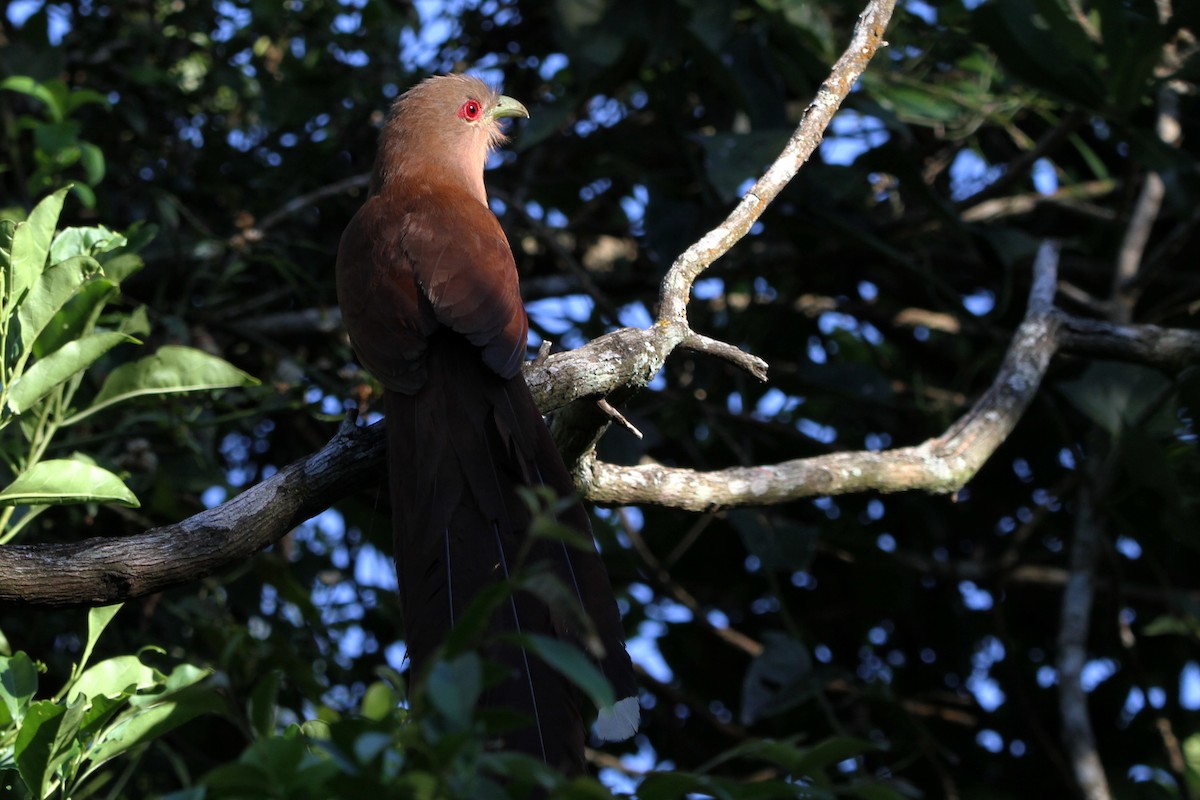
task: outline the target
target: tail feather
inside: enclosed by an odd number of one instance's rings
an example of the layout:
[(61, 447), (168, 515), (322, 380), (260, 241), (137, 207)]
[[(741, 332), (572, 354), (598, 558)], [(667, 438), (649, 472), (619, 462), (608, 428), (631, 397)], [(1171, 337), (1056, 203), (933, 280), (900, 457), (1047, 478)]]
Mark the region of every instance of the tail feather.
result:
[[(546, 563), (580, 603), (575, 614), (551, 608), (527, 593), (516, 593), (496, 615), (497, 629), (571, 638), (583, 643), (584, 633), (575, 622), (579, 609), (589, 615), (604, 651), (596, 660), (619, 698), (617, 709), (603, 710), (598, 732), (604, 738), (626, 738), (636, 730), (636, 686), (618, 611), (603, 564), (594, 547), (581, 551), (560, 542), (527, 539), (532, 515), (517, 491), (518, 486), (550, 486), (559, 497), (571, 497), (575, 490), (547, 428), (521, 377), (503, 380), (482, 363), (476, 348), (451, 333), (432, 338), (427, 353), (429, 379), (415, 395), (387, 392), (384, 405), (388, 420), (390, 487), (394, 518), (395, 549), (412, 671), (419, 681), (433, 654), (464, 609), (483, 588), (508, 578), (517, 554), (527, 554), (528, 563)], [(582, 772), (585, 730), (580, 714), (580, 695), (563, 677), (519, 646), (502, 642), (491, 646), (485, 656), (510, 668), (510, 677), (487, 691), (481, 701), (488, 706), (513, 708), (529, 716), (532, 724), (505, 736), (503, 746), (525, 752), (569, 772)], [(573, 503), (559, 519), (590, 540), (590, 522), (581, 504)], [(607, 722), (615, 715), (621, 725)]]

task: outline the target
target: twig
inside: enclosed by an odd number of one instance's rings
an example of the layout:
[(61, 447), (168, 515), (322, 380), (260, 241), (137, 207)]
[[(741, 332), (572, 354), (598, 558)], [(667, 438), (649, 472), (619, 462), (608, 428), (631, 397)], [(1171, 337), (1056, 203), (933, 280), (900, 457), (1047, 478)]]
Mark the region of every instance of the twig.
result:
[(1061, 737), (1077, 782), (1088, 800), (1109, 800), (1111, 796), (1103, 766), (1098, 753), (1087, 708), (1087, 696), (1082, 685), (1081, 674), (1087, 659), (1087, 640), (1094, 594), (1094, 574), (1097, 561), (1103, 523), (1097, 511), (1096, 498), (1104, 491), (1100, 481), (1103, 465), (1093, 469), (1095, 482), (1086, 481), (1076, 499), (1074, 532), (1069, 561), (1069, 576), (1063, 595), (1057, 651), (1059, 711), (1062, 722)]
[(644, 438), (643, 434), (632, 423), (604, 398), (600, 398), (597, 402), (599, 408), (633, 434), (636, 438), (640, 439)]
[(765, 361), (732, 345), (692, 332), (681, 342), (681, 346), (687, 349), (715, 356), (730, 362), (749, 373), (760, 381), (766, 382), (768, 366)]
[(1048, 131), (1030, 148), (1011, 161), (1001, 176), (975, 194), (955, 204), (958, 209), (965, 211), (993, 198), (999, 197), (1017, 182), (1025, 177), (1036, 161), (1055, 149), (1073, 133), (1088, 118), (1082, 112), (1075, 110), (1070, 112), (1056, 125)]
[(364, 173), (346, 178), (293, 198), (282, 206), (266, 215), (261, 220), (242, 231), (241, 235), (247, 242), (256, 242), (262, 240), (268, 230), (287, 218), (327, 197), (366, 187), (370, 180), (370, 173)]

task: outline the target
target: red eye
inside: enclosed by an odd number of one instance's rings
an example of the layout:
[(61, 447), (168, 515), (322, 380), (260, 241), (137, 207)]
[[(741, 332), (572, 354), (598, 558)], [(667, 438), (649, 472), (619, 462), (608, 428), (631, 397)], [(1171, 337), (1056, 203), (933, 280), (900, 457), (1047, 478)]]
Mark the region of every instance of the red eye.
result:
[(477, 120), (480, 117), (482, 109), (480, 103), (473, 99), (468, 99), (462, 106), (458, 112), (457, 116), (469, 122)]

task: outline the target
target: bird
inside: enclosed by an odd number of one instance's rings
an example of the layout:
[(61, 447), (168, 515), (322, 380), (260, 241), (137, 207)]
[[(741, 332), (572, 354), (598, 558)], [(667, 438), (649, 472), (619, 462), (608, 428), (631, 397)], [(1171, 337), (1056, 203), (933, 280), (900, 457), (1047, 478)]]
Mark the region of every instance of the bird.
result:
[[(396, 98), (383, 124), (366, 199), (347, 226), (339, 244), (336, 268), (338, 301), (353, 350), (361, 364), (382, 384), (394, 548), (411, 676), (419, 683), (457, 620), (479, 592), (511, 578), (518, 567), (538, 565), (559, 579), (569, 603), (547, 603), (526, 592), (513, 592), (491, 620), (494, 632), (546, 635), (584, 647), (614, 688), (615, 706), (601, 709), (593, 729), (602, 740), (631, 738), (639, 726), (637, 688), (615, 596), (594, 541), (587, 513), (521, 372), (527, 353), (528, 323), (511, 246), (489, 204), (483, 176), (488, 155), (507, 141), (500, 121), (529, 115), (524, 105), (469, 74), (429, 76)], [(567, 774), (584, 774), (587, 731), (579, 691), (511, 637), (486, 649), (484, 656), (501, 664), (507, 677), (482, 695), (481, 706), (517, 710), (528, 723), (501, 736), (499, 747), (526, 753)], [(529, 533), (533, 515), (521, 489), (542, 487), (558, 498), (559, 522), (573, 529), (587, 548)]]

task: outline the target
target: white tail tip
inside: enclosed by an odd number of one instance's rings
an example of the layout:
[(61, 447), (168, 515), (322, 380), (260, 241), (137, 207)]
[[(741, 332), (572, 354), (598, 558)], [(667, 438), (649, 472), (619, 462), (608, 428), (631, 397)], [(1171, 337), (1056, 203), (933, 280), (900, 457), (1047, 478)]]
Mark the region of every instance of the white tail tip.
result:
[(630, 738), (637, 732), (640, 722), (640, 706), (636, 697), (625, 697), (609, 707), (601, 708), (594, 726), (594, 731), (599, 738), (605, 741), (618, 741)]

